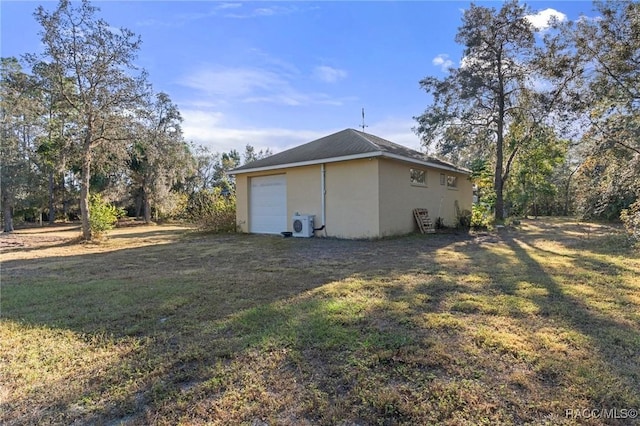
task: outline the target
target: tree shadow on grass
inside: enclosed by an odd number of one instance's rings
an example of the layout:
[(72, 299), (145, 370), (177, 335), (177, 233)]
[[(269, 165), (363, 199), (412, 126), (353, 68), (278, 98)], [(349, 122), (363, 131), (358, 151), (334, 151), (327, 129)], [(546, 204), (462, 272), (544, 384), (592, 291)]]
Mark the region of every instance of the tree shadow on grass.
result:
[(45, 249), (50, 249), (73, 246), (81, 243), (81, 239), (80, 235), (73, 237), (50, 237), (34, 242), (24, 239), (20, 235), (11, 235), (0, 239), (0, 245), (3, 253), (26, 252), (39, 251)]
[[(640, 359), (640, 330), (637, 325), (618, 316), (615, 307), (609, 307), (612, 311), (608, 314), (595, 306), (599, 301), (597, 297), (572, 293), (568, 286), (573, 283), (560, 283), (546, 271), (530, 254), (536, 250), (530, 236), (508, 233), (502, 233), (502, 239), (519, 261), (522, 276), (535, 277), (535, 284), (546, 291), (528, 296), (539, 308), (539, 315), (553, 321), (557, 324), (577, 331), (588, 338), (588, 344), (593, 347), (599, 360), (590, 360), (583, 365), (600, 371), (579, 371), (581, 367), (581, 360), (559, 359), (556, 365), (579, 370), (572, 376), (583, 380), (584, 388), (591, 400), (590, 408), (623, 409), (640, 405), (636, 387), (639, 381), (637, 366)], [(615, 275), (620, 273), (616, 264), (601, 261), (595, 262), (578, 256), (572, 260), (576, 268), (598, 270), (605, 267)], [(620, 295), (615, 302), (625, 304), (624, 296)], [(506, 291), (513, 292), (515, 288), (511, 287)]]
[[(2, 410), (14, 424), (33, 422), (117, 424), (144, 424), (159, 419), (167, 423), (213, 421), (232, 423), (259, 421), (266, 415), (275, 423), (338, 423), (347, 419), (362, 424), (383, 420), (388, 423), (453, 422), (457, 414), (461, 423), (487, 418), (486, 407), (465, 408), (474, 401), (497, 404), (490, 379), (476, 380), (476, 374), (490, 376), (492, 371), (462, 349), (478, 337), (467, 332), (478, 319), (486, 329), (494, 316), (507, 315), (526, 323), (532, 316), (516, 304), (503, 311), (489, 305), (491, 297), (518, 296), (519, 275), (545, 290), (526, 297), (539, 309), (535, 315), (584, 334), (601, 364), (568, 359), (558, 354), (537, 373), (550, 388), (562, 385), (562, 373), (572, 368), (571, 377), (581, 377), (595, 406), (630, 408), (635, 400), (628, 387), (637, 382), (638, 331), (635, 327), (594, 311), (581, 297), (571, 294), (531, 256), (532, 241), (523, 233), (474, 238), (460, 235), (413, 236), (375, 241), (351, 241), (327, 239), (286, 239), (258, 235), (190, 236), (159, 245), (74, 256), (6, 262), (3, 266), (3, 318), (28, 332), (40, 328), (51, 339), (85, 348), (71, 357), (90, 366), (45, 383), (49, 393), (42, 399), (32, 394), (8, 399)], [(528, 422), (540, 417), (520, 417), (509, 411), (496, 413), (496, 421)], [(487, 249), (492, 245), (515, 255), (511, 262)], [(69, 355), (47, 345), (39, 354), (46, 359), (48, 349), (58, 356)], [(578, 372), (582, 366), (598, 368), (596, 372)], [(470, 283), (468, 274), (476, 273), (479, 284)], [(474, 264), (475, 258), (488, 259), (486, 266)], [(106, 349), (102, 363), (91, 360)], [(163, 238), (155, 230), (145, 239)], [(73, 333), (67, 341), (56, 333)], [(438, 257), (442, 247), (450, 259)], [(546, 395), (537, 403), (551, 403)]]
[[(210, 380), (212, 366), (239, 356), (259, 339), (283, 338), (282, 317), (297, 322), (291, 337), (294, 341), (318, 340), (339, 344), (346, 338), (331, 318), (325, 319), (328, 308), (311, 300), (301, 316), (277, 310), (279, 302), (290, 300), (329, 283), (355, 277), (366, 279), (423, 268), (425, 252), (431, 252), (451, 243), (450, 236), (420, 237), (374, 241), (354, 241), (313, 239), (303, 240), (272, 237), (236, 235), (186, 238), (159, 245), (69, 256), (7, 261), (3, 265), (3, 321), (11, 327), (22, 327), (22, 333), (40, 336), (56, 329), (74, 336), (61, 338), (61, 348), (50, 347), (52, 337), (45, 337), (46, 342), (23, 342), (24, 350), (42, 359), (50, 350), (54, 357), (77, 357), (81, 363), (84, 355), (65, 352), (64, 345), (80, 346), (88, 358), (106, 348), (122, 354), (109, 361), (82, 369), (77, 378), (71, 371), (47, 383), (49, 392), (44, 400), (28, 394), (4, 399), (2, 420), (10, 424), (49, 421), (66, 423), (81, 422), (103, 423), (124, 421), (141, 422), (150, 405), (157, 410), (202, 378)], [(266, 330), (243, 331), (242, 322), (265, 324)], [(167, 236), (159, 229), (142, 235), (149, 239)], [(425, 264), (426, 271), (431, 271), (431, 265)], [(34, 384), (32, 391), (42, 388)]]
[(22, 234), (29, 233), (45, 234), (57, 232), (77, 231), (80, 232), (81, 230), (81, 225), (77, 223), (57, 223), (53, 225), (45, 224), (41, 226), (37, 224), (20, 226), (16, 227), (12, 234)]
[(193, 234), (193, 229), (185, 227), (186, 228), (161, 229), (138, 232), (135, 229), (131, 232), (122, 232), (131, 228), (120, 228), (117, 233), (111, 233), (106, 235), (106, 241), (113, 240), (120, 240), (134, 238), (146, 238), (163, 237), (163, 239), (167, 239), (176, 240), (182, 238), (188, 238)]

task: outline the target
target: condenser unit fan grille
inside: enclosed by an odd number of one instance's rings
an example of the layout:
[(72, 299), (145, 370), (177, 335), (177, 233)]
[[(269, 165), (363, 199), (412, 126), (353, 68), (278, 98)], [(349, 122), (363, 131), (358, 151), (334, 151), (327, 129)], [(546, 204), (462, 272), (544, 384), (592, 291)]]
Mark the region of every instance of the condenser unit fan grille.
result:
[(314, 236), (314, 215), (301, 215), (297, 214), (292, 217), (292, 221), (293, 237), (303, 237), (308, 238)]

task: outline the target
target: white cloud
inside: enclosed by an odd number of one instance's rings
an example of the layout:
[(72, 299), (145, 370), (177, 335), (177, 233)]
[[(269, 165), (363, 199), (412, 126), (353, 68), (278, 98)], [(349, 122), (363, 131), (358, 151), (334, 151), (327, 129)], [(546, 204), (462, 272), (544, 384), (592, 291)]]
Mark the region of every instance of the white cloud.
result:
[(298, 9), (296, 7), (274, 6), (269, 7), (263, 7), (257, 8), (241, 13), (229, 13), (224, 16), (228, 18), (244, 19), (273, 16), (289, 14), (294, 12)]
[(347, 72), (344, 70), (327, 66), (317, 66), (313, 72), (313, 76), (317, 79), (324, 82), (329, 83), (334, 83), (347, 77)]
[(202, 95), (213, 98), (217, 103), (232, 102), (265, 103), (293, 106), (316, 105), (341, 105), (352, 98), (347, 96), (336, 98), (324, 93), (299, 89), (296, 79), (298, 75), (278, 67), (267, 68), (253, 67), (216, 67), (197, 70), (183, 78), (180, 84), (198, 91)]
[(567, 15), (554, 9), (549, 8), (539, 11), (533, 15), (528, 15), (524, 17), (531, 23), (535, 30), (543, 32), (549, 29), (551, 25), (553, 18), (559, 22), (563, 22), (567, 19)]
[(244, 98), (242, 102), (251, 103), (269, 103), (281, 105), (292, 106), (319, 105), (326, 105), (339, 106), (343, 105), (346, 101), (350, 101), (356, 99), (353, 97), (345, 97), (335, 98), (323, 93), (305, 93), (293, 90), (284, 92), (269, 94), (266, 96), (257, 96)]
[(188, 76), (182, 80), (182, 84), (188, 87), (198, 90), (207, 94), (231, 98), (239, 97), (253, 93), (257, 91), (273, 91), (279, 88), (285, 88), (289, 85), (284, 78), (272, 71), (256, 68), (216, 68), (214, 69), (201, 69)]
[(171, 19), (166, 21), (164, 20), (148, 19), (136, 22), (136, 25), (141, 26), (181, 27), (193, 22), (218, 16), (222, 14), (226, 17), (230, 16), (230, 11), (241, 8), (243, 5), (240, 3), (220, 3), (214, 5), (206, 10), (205, 11), (189, 13), (181, 13), (171, 17)]
[[(219, 152), (235, 149), (241, 150), (249, 143), (257, 149), (270, 148), (274, 153), (313, 140), (342, 129), (298, 130), (280, 127), (276, 124), (247, 124), (251, 116), (262, 109), (271, 109), (277, 114), (278, 106), (284, 106), (285, 115), (291, 113), (290, 106), (308, 106), (317, 105), (338, 106), (356, 100), (353, 96), (317, 91), (318, 81), (311, 85), (311, 80), (294, 65), (257, 49), (250, 49), (245, 58), (252, 66), (203, 65), (189, 70), (177, 83), (189, 89), (178, 103), (184, 120), (182, 128), (186, 139)], [(330, 67), (317, 67), (314, 71), (326, 81), (336, 81), (347, 76), (346, 71)], [(240, 111), (246, 111), (248, 115), (238, 115)]]
[(242, 7), (242, 4), (240, 3), (223, 3), (219, 5), (218, 4), (217, 9), (233, 9)]
[(227, 152), (233, 149), (242, 151), (248, 143), (258, 150), (269, 148), (275, 153), (320, 138), (337, 130), (331, 129), (325, 131), (314, 131), (279, 128), (237, 128), (227, 123), (226, 117), (220, 112), (209, 112), (197, 110), (182, 110), (182, 115), (184, 119), (182, 128), (186, 140), (191, 141), (198, 145), (208, 146), (213, 152)]
[(452, 60), (450, 59), (448, 54), (439, 54), (432, 60), (432, 64), (436, 66), (440, 67), (443, 72), (447, 72), (449, 68), (451, 68), (454, 64)]

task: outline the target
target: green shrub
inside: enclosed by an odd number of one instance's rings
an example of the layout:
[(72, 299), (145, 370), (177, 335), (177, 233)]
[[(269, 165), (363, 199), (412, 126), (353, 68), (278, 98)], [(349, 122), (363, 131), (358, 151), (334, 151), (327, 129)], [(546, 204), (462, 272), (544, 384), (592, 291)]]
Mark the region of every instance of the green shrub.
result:
[(634, 203), (629, 206), (629, 208), (622, 210), (620, 217), (633, 242), (640, 243), (640, 199), (637, 199)]
[(491, 211), (490, 207), (485, 204), (481, 203), (479, 204), (474, 204), (472, 207), (471, 218), (471, 222), (470, 227), (476, 230), (483, 229), (487, 229), (491, 226), (492, 222), (492, 218)]
[(186, 210), (188, 219), (192, 221), (201, 229), (207, 231), (220, 233), (237, 231), (236, 220), (236, 199), (235, 194), (223, 195), (220, 188), (212, 188), (214, 189), (203, 190), (193, 194), (189, 198)]
[(90, 211), (89, 220), (90, 226), (93, 236), (100, 237), (107, 231), (113, 229), (118, 219), (126, 214), (125, 209), (120, 209), (111, 204), (105, 202), (99, 194), (90, 195), (89, 206)]

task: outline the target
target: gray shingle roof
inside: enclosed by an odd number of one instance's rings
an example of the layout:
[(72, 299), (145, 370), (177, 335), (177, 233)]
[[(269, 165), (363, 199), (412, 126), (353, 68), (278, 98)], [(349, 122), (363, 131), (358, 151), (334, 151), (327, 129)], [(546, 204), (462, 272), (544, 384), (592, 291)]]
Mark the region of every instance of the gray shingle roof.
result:
[(230, 174), (245, 173), (256, 169), (263, 170), (291, 167), (298, 165), (319, 163), (323, 160), (329, 160), (326, 162), (340, 161), (360, 156), (364, 157), (368, 156), (373, 157), (379, 156), (392, 158), (429, 165), (435, 167), (467, 173), (468, 170), (447, 162), (430, 157), (422, 153), (376, 136), (352, 129), (346, 129), (341, 131), (247, 164), (232, 170)]

